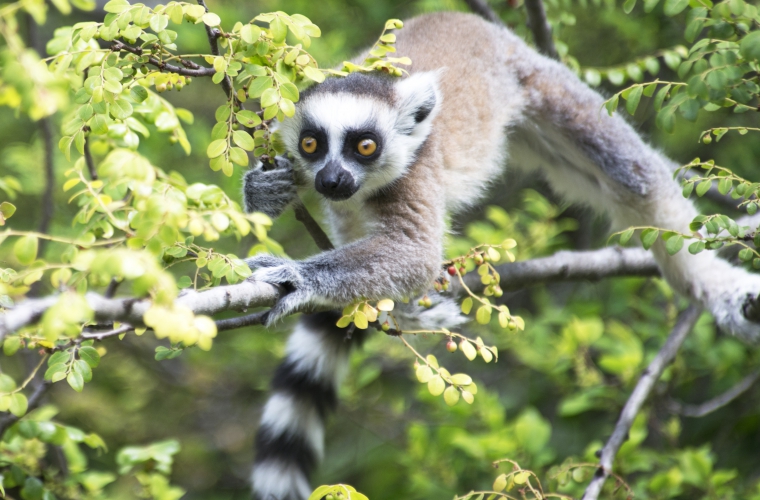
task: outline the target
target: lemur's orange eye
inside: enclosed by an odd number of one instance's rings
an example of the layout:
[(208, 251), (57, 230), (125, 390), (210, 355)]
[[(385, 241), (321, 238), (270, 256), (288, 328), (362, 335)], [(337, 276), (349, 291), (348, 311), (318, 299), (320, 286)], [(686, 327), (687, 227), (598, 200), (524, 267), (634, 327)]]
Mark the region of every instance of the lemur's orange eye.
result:
[(301, 146), (302, 150), (308, 154), (311, 154), (315, 152), (317, 148), (317, 140), (313, 137), (304, 137), (301, 142)]
[(373, 154), (376, 150), (377, 146), (376, 142), (369, 138), (365, 138), (358, 143), (357, 149), (360, 154), (364, 156), (369, 156)]

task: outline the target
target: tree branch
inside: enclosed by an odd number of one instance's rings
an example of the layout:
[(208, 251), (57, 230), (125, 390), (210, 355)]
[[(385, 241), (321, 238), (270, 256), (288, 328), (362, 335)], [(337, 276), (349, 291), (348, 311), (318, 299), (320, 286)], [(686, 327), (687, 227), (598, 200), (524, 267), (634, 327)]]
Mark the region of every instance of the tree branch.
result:
[[(175, 304), (190, 308), (195, 314), (210, 315), (229, 310), (245, 310), (250, 308), (270, 306), (275, 303), (281, 292), (276, 286), (261, 282), (246, 281), (237, 285), (221, 286), (200, 292), (188, 291), (175, 300)], [(152, 304), (151, 299), (120, 298), (111, 300), (91, 291), (84, 296), (93, 312), (95, 320), (103, 322), (119, 321), (135, 326), (144, 325), (143, 316)], [(8, 334), (40, 319), (46, 310), (55, 304), (58, 299), (55, 295), (43, 298), (26, 300), (0, 316), (0, 341)]]
[(320, 250), (325, 251), (335, 249), (329, 238), (309, 212), (300, 200), (298, 200), (294, 207), (296, 219), (303, 224)]
[(472, 12), (480, 16), (488, 21), (497, 24), (502, 25), (504, 24), (495, 12), (488, 5), (484, 0), (465, 0), (465, 2), (468, 6)]
[(676, 401), (670, 401), (668, 405), (668, 410), (675, 413), (688, 417), (698, 418), (709, 414), (725, 406), (740, 396), (756, 383), (760, 378), (760, 370), (756, 370), (745, 377), (741, 381), (725, 392), (701, 404), (697, 405), (686, 404)]
[[(513, 290), (547, 282), (581, 280), (599, 280), (607, 277), (628, 276), (657, 276), (659, 272), (651, 255), (641, 249), (625, 249), (614, 247), (594, 251), (576, 252), (559, 252), (553, 256), (497, 266), (501, 276), (501, 286), (506, 290)], [(281, 294), (277, 287), (264, 283), (247, 281), (236, 285), (221, 286), (200, 292), (186, 291), (174, 303), (190, 308), (196, 314), (211, 315), (230, 310), (245, 310), (251, 308), (272, 306)], [(143, 326), (143, 315), (151, 306), (151, 299), (120, 298), (113, 299), (91, 292), (84, 295), (94, 314), (96, 321), (105, 322), (119, 321), (134, 326)], [(37, 299), (30, 299), (20, 303), (0, 316), (0, 341), (7, 335), (39, 320), (47, 309), (53, 306), (58, 299), (55, 295)], [(258, 324), (261, 320), (258, 316), (250, 315), (247, 319), (239, 318), (220, 320), (221, 329), (237, 328), (246, 324)], [(473, 289), (481, 289), (482, 285), (476, 274), (465, 276), (466, 283)]]
[[(563, 281), (595, 281), (610, 277), (631, 276), (660, 276), (660, 271), (651, 253), (640, 248), (607, 247), (602, 249), (587, 251), (561, 251), (551, 256), (512, 263), (501, 264), (495, 268), (500, 273), (500, 287), (504, 290), (516, 290), (541, 284)], [(470, 273), (464, 278), (468, 288), (481, 290), (483, 286), (477, 273)]]
[[(210, 49), (213, 55), (218, 56), (220, 55), (220, 53), (217, 41), (221, 33), (218, 29), (210, 27), (204, 23), (204, 26), (206, 30), (208, 39), (210, 45)], [(228, 98), (233, 98), (237, 100), (233, 93), (233, 86), (230, 78), (226, 73), (221, 83), (224, 90)], [(209, 10), (204, 0), (197, 0), (197, 3), (203, 7), (208, 12)]]
[[(38, 230), (41, 233), (47, 233), (54, 213), (54, 190), (55, 182), (53, 158), (54, 151), (52, 127), (50, 118), (44, 118), (39, 121), (43, 144), (44, 157), (45, 187), (42, 202), (42, 214)], [(44, 248), (46, 241), (42, 240), (41, 245)]]
[[(148, 60), (148, 64), (156, 67), (163, 71), (169, 72), (191, 77), (204, 77), (213, 76), (216, 72), (214, 68), (209, 68), (201, 66), (191, 61), (181, 60), (182, 64), (187, 67), (182, 67), (166, 63), (151, 55)], [(119, 51), (123, 50), (139, 56), (143, 55), (143, 49), (131, 46), (119, 41), (115, 41), (111, 46), (111, 51)]]
[[(35, 389), (31, 396), (29, 396), (28, 401), (27, 413), (38, 407), (43, 396), (52, 385), (51, 381), (42, 381)], [(9, 413), (0, 423), (0, 436), (1, 438), (6, 430), (21, 418)]]
[(550, 24), (547, 19), (545, 9), (542, 0), (525, 0), (525, 5), (527, 13), (527, 24), (533, 35), (537, 47), (542, 54), (556, 60), (560, 59), (553, 41)]
[(635, 418), (664, 370), (672, 361), (675, 357), (682, 344), (701, 314), (701, 309), (693, 304), (680, 314), (671, 332), (663, 346), (641, 376), (625, 405), (615, 426), (614, 431), (602, 450), (600, 460), (600, 466), (584, 493), (582, 500), (597, 500), (606, 480), (611, 473), (615, 457), (621, 446), (628, 438), (628, 434)]

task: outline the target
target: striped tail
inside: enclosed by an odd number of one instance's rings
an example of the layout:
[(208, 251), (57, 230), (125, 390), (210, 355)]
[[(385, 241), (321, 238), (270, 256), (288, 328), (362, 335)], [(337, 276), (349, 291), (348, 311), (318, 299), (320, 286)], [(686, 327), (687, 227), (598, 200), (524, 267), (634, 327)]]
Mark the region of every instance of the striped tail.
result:
[(351, 342), (347, 340), (347, 330), (334, 326), (340, 316), (337, 312), (326, 312), (302, 316), (287, 343), (285, 359), (276, 370), (272, 384), (273, 393), (264, 408), (260, 426), (255, 439), (256, 456), (252, 476), (254, 496), (257, 500), (306, 500), (312, 491), (309, 482), (309, 476), (323, 456), (324, 442), (324, 424), (328, 412), (336, 407), (338, 386), (346, 368)]

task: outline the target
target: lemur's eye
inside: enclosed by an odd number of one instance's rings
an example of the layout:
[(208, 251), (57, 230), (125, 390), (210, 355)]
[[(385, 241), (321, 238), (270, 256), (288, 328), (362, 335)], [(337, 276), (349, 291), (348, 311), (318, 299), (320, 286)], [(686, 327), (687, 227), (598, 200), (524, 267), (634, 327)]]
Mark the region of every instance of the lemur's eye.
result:
[(315, 152), (317, 148), (317, 140), (313, 137), (307, 136), (302, 139), (301, 143), (301, 147), (304, 152), (308, 154), (311, 154)]
[(365, 138), (360, 141), (357, 146), (357, 150), (361, 155), (365, 156), (369, 156), (373, 154), (376, 150), (377, 146), (376, 142), (369, 138)]

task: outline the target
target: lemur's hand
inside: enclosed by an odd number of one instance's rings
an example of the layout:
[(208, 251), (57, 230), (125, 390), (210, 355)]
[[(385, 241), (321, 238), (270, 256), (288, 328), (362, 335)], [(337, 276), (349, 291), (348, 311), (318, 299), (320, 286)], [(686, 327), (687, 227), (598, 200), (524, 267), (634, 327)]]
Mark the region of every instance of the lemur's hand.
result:
[(719, 327), (727, 333), (732, 333), (747, 343), (756, 344), (760, 343), (760, 275), (747, 273), (730, 282), (721, 290), (710, 290), (707, 306), (714, 317)]
[(311, 287), (307, 280), (309, 276), (308, 270), (303, 268), (307, 265), (301, 261), (297, 261), (266, 255), (257, 255), (245, 261), (254, 272), (247, 280), (269, 283), (283, 288), (283, 294), (267, 314), (266, 325), (270, 326), (285, 317), (298, 311), (304, 306), (311, 303), (314, 295)]
[(260, 163), (245, 173), (243, 181), (243, 197), (246, 212), (262, 212), (274, 219), (278, 217), (296, 197), (296, 185), (290, 161), (282, 157), (275, 157), (275, 168), (265, 171)]

